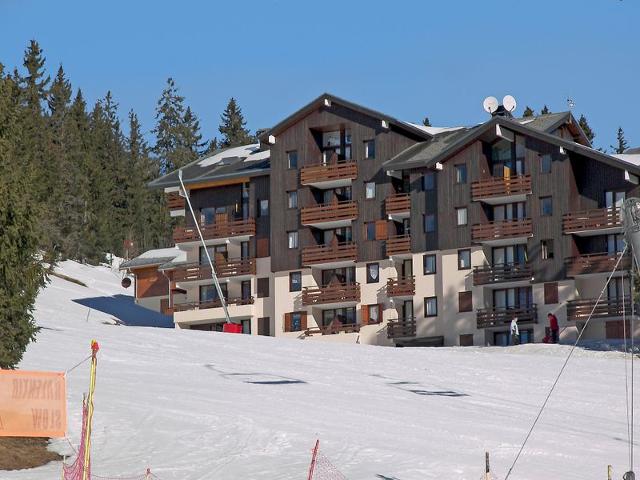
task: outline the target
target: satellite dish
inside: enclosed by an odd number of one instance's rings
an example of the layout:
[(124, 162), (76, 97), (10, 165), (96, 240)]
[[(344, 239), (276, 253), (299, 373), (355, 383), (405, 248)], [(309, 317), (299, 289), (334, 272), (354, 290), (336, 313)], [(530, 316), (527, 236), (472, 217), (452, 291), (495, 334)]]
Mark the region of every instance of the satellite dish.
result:
[(505, 109), (509, 112), (513, 112), (516, 108), (517, 105), (514, 97), (510, 95), (506, 95), (503, 99), (503, 105)]
[(499, 106), (498, 101), (495, 97), (491, 96), (488, 97), (483, 100), (483, 107), (485, 111), (491, 114), (492, 114), (497, 110), (498, 106)]

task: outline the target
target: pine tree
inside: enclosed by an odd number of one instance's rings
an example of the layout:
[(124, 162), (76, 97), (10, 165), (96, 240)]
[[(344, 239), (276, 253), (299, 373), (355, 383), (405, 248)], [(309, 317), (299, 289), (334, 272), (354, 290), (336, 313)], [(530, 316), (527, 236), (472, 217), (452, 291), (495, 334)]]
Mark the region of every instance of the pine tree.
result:
[(224, 147), (231, 147), (245, 145), (254, 142), (255, 138), (250, 135), (249, 130), (245, 128), (246, 122), (243, 116), (241, 109), (237, 104), (236, 100), (232, 97), (229, 101), (227, 106), (221, 117), (222, 122), (219, 127), (219, 131), (223, 136), (219, 146)]
[(588, 123), (587, 119), (584, 114), (582, 114), (579, 119), (578, 123), (581, 128), (585, 134), (590, 143), (592, 143), (596, 135), (595, 134), (592, 130)]
[(532, 109), (528, 106), (527, 105), (523, 113), (523, 117), (525, 118), (529, 117), (533, 117), (535, 114), (534, 110)]
[(42, 103), (46, 100), (47, 94), (47, 86), (50, 81), (50, 77), (46, 75), (44, 70), (45, 60), (43, 56), (43, 52), (37, 41), (31, 40), (29, 46), (24, 54), (23, 65), (27, 71), (26, 75), (20, 79), (22, 80), (26, 104), (32, 111), (40, 113), (42, 108)]
[(217, 151), (219, 148), (217, 136), (212, 139), (210, 140), (209, 141), (206, 148), (203, 153), (204, 156), (210, 155)]
[(552, 113), (549, 109), (546, 104), (545, 104), (543, 108), (540, 112), (541, 115), (549, 114)]
[(617, 145), (615, 146), (611, 145), (611, 148), (616, 152), (614, 153), (620, 154), (624, 153), (627, 148), (628, 148), (628, 144), (625, 138), (624, 133), (622, 127), (619, 127), (617, 131)]
[(425, 117), (423, 120), (423, 126), (430, 127), (432, 126), (430, 122), (429, 117)]
[(196, 116), (192, 111), (190, 107), (187, 107), (183, 119), (183, 126), (184, 132), (182, 140), (184, 148), (188, 149), (191, 153), (191, 158), (189, 161), (195, 160), (202, 153), (203, 149), (206, 145), (206, 142), (202, 142), (202, 136), (200, 132), (200, 128), (199, 121)]
[(154, 147), (154, 153), (160, 157), (162, 167), (160, 172), (163, 174), (182, 166), (181, 159), (178, 159), (176, 153), (180, 146), (180, 132), (182, 120), (184, 116), (184, 97), (180, 96), (172, 78), (168, 78), (167, 85), (163, 91), (160, 98), (157, 103), (156, 112), (156, 126), (153, 131), (156, 137), (156, 143)]

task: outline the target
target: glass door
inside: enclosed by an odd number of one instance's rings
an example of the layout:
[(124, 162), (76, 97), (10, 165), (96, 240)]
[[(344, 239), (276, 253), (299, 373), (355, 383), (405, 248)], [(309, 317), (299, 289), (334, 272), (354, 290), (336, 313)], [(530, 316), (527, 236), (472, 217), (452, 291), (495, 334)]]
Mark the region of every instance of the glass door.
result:
[(405, 301), (404, 301), (402, 309), (403, 319), (413, 319), (414, 315), (413, 310), (413, 301), (411, 300), (407, 300)]

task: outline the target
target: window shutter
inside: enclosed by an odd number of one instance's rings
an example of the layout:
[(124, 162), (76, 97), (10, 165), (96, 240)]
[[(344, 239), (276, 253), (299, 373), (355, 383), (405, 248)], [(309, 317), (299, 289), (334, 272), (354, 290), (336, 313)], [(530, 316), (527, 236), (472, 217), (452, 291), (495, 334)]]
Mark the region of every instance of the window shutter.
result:
[(382, 323), (383, 319), (382, 315), (383, 313), (383, 306), (382, 304), (378, 304), (378, 323)]
[(270, 334), (270, 318), (268, 317), (261, 317), (259, 318), (258, 319), (258, 335), (269, 336)]
[(459, 312), (468, 312), (472, 311), (472, 291), (465, 291), (463, 292), (459, 292)]
[(270, 296), (269, 289), (269, 279), (270, 278), (267, 277), (263, 278), (258, 278), (257, 281), (257, 297), (260, 298), (268, 297)]
[(369, 322), (369, 306), (367, 305), (362, 305), (361, 307), (362, 325), (367, 325)]
[(291, 330), (292, 324), (291, 326), (292, 321), (291, 317), (291, 313), (285, 313), (284, 320), (284, 332), (290, 332)]
[(387, 220), (377, 220), (375, 223), (375, 239), (378, 240), (383, 240), (387, 239), (388, 234), (387, 232), (387, 228), (388, 224)]
[(267, 237), (263, 238), (257, 238), (256, 241), (256, 256), (257, 258), (261, 258), (268, 257), (269, 255), (269, 239), (270, 238)]
[(301, 318), (301, 331), (303, 331), (307, 329), (307, 313), (305, 312), (300, 312)]
[(558, 282), (554, 282), (550, 283), (544, 283), (544, 300), (545, 304), (555, 304), (559, 303), (558, 298)]

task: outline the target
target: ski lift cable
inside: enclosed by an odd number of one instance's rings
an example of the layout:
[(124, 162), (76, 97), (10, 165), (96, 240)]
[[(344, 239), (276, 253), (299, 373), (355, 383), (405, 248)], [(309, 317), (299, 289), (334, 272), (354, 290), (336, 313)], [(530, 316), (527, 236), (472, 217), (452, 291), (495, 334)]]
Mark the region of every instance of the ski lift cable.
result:
[(178, 172), (178, 176), (185, 199), (190, 211), (201, 242), (209, 264), (213, 281), (226, 318), (226, 323), (231, 323), (227, 307), (227, 303), (222, 291), (210, 254), (205, 242), (198, 222), (195, 216), (195, 214), (186, 189), (183, 182), (182, 173), (182, 168)]
[(579, 330), (578, 335), (553, 383), (531, 426), (520, 447), (516, 456), (505, 477), (505, 480), (508, 480), (524, 449), (544, 410), (560, 379), (587, 327), (613, 276), (617, 270), (622, 259), (627, 250), (628, 246), (626, 244), (614, 267), (607, 279), (583, 327)]

